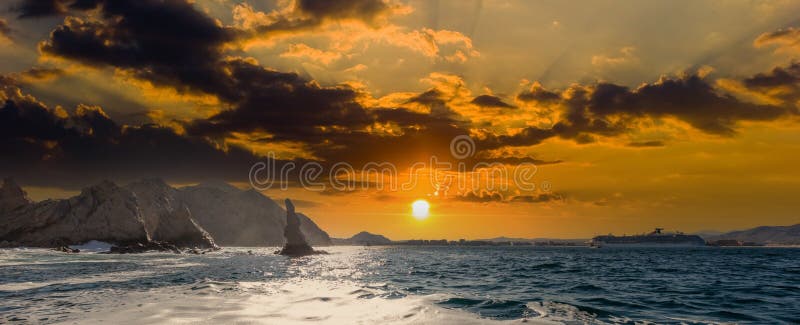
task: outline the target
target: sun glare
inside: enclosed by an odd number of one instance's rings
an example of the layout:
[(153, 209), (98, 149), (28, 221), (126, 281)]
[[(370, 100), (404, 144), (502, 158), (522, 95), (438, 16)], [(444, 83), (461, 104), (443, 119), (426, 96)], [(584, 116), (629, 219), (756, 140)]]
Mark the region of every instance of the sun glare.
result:
[(429, 212), (430, 204), (425, 200), (420, 200), (417, 200), (412, 203), (412, 215), (416, 218), (421, 220), (426, 218), (429, 216)]

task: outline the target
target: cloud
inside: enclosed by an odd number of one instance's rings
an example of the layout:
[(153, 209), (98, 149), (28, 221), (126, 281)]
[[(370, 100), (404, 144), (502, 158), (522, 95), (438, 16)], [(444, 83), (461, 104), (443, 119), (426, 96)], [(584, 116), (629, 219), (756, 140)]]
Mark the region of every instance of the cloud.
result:
[(564, 201), (565, 199), (562, 194), (554, 193), (541, 193), (529, 195), (517, 195), (505, 197), (501, 192), (482, 190), (480, 191), (470, 191), (458, 196), (453, 197), (458, 201), (484, 203), (494, 202), (501, 203), (543, 203)]
[(631, 142), (626, 145), (630, 147), (641, 148), (658, 147), (662, 147), (666, 145), (663, 141), (653, 140), (655, 141), (651, 141)]
[(772, 32), (764, 33), (757, 37), (753, 45), (757, 47), (776, 46), (777, 47), (776, 51), (796, 52), (800, 52), (800, 28), (791, 27)]
[(603, 82), (589, 86), (573, 86), (561, 93), (563, 111), (561, 120), (554, 125), (553, 129), (560, 137), (573, 138), (581, 134), (593, 134), (605, 136), (612, 136), (624, 133), (630, 129), (634, 120), (641, 118), (657, 118), (674, 117), (687, 123), (697, 129), (709, 134), (728, 136), (735, 134), (738, 121), (770, 121), (784, 116), (790, 111), (785, 107), (757, 104), (741, 101), (730, 95), (721, 94), (703, 78), (696, 74), (688, 74), (677, 77), (663, 77), (655, 83), (644, 84), (634, 89), (619, 85)]
[(170, 128), (153, 125), (122, 125), (110, 119), (101, 107), (79, 105), (72, 114), (59, 107), (49, 108), (32, 96), (24, 93), (7, 77), (1, 77), (0, 82), (0, 139), (0, 170), (20, 178), (31, 184), (73, 188), (105, 178), (132, 179), (147, 175), (159, 176), (175, 181), (193, 181), (200, 177), (242, 180), (253, 163), (262, 159), (241, 148), (229, 146), (223, 149), (202, 138), (180, 135)]
[(476, 105), (483, 107), (502, 108), (515, 108), (515, 106), (503, 102), (501, 98), (495, 96), (489, 95), (481, 95), (474, 98), (471, 102)]
[(508, 201), (512, 202), (529, 203), (536, 203), (555, 202), (564, 201), (565, 199), (562, 194), (554, 193), (541, 193), (536, 195), (523, 195), (513, 197)]
[(593, 87), (591, 94), (582, 100), (580, 114), (581, 118), (605, 118), (616, 116), (624, 118), (649, 116), (657, 118), (671, 116), (679, 119), (706, 133), (720, 135), (731, 135), (735, 133), (736, 123), (743, 120), (754, 121), (764, 121), (777, 119), (788, 112), (785, 108), (769, 105), (760, 105), (743, 102), (731, 96), (720, 94), (699, 75), (687, 75), (677, 78), (662, 78), (657, 83), (643, 85), (633, 90), (613, 84), (603, 83)]
[[(394, 141), (416, 147), (424, 147), (431, 143), (442, 143), (444, 149), (452, 135), (468, 133), (447, 114), (437, 116), (415, 113), (403, 108), (380, 109), (363, 107), (357, 99), (365, 94), (346, 85), (326, 87), (293, 73), (285, 73), (264, 68), (252, 59), (224, 55), (224, 47), (239, 36), (238, 31), (219, 25), (215, 20), (196, 10), (189, 2), (176, 0), (168, 2), (147, 1), (130, 3), (110, 2), (102, 4), (100, 19), (69, 17), (51, 33), (50, 39), (39, 45), (43, 53), (98, 67), (110, 66), (125, 71), (127, 75), (146, 80), (157, 86), (173, 88), (179, 92), (198, 92), (217, 96), (226, 108), (207, 118), (193, 120), (185, 123), (185, 129), (191, 136), (212, 138), (223, 141), (233, 133), (266, 133), (259, 142), (295, 141), (305, 144), (313, 156), (328, 160), (335, 158), (366, 159), (370, 157), (397, 156), (397, 153), (378, 150), (364, 150), (354, 157), (343, 153), (360, 147), (369, 148)], [(399, 136), (389, 137), (371, 132), (378, 123), (399, 128)], [(350, 11), (335, 7), (331, 17), (341, 17)], [(311, 6), (311, 12), (319, 16), (326, 9)], [(176, 26), (166, 29), (157, 27), (162, 25)]]
[(43, 54), (74, 60), (90, 66), (111, 66), (134, 71), (136, 76), (160, 85), (167, 85), (183, 91), (195, 91), (217, 94), (225, 98), (237, 97), (236, 85), (222, 83), (227, 74), (224, 64), (223, 46), (237, 38), (237, 31), (220, 26), (216, 21), (203, 13), (196, 11), (191, 3), (182, 0), (166, 1), (110, 1), (102, 4), (101, 19), (69, 17), (51, 33), (50, 38), (39, 45)]
[(51, 81), (66, 74), (66, 72), (62, 69), (56, 68), (52, 68), (34, 67), (19, 73), (19, 78), (23, 81), (30, 82), (47, 81)]
[(334, 20), (351, 19), (356, 19), (372, 23), (383, 16), (387, 14), (392, 10), (392, 6), (381, 0), (364, 0), (342, 1), (312, 0), (295, 0), (295, 6), (296, 10), (316, 21), (330, 19)]
[(376, 45), (388, 45), (406, 49), (433, 59), (439, 59), (451, 62), (462, 63), (473, 57), (477, 57), (480, 53), (473, 48), (472, 39), (459, 32), (450, 30), (423, 28), (413, 30), (390, 23), (390, 18), (411, 12), (411, 7), (388, 1), (375, 0), (340, 1), (298, 0), (270, 12), (258, 11), (248, 4), (239, 4), (234, 7), (233, 12), (235, 26), (239, 27), (245, 36), (241, 40), (246, 48), (263, 45), (272, 46), (275, 39), (294, 42), (296, 38), (312, 35), (316, 38), (328, 39), (331, 44), (319, 51), (336, 53), (349, 58), (362, 54), (368, 47)]
[(325, 51), (313, 48), (303, 44), (291, 44), (286, 52), (282, 53), (280, 57), (301, 58), (305, 58), (322, 64), (327, 65), (341, 58), (342, 54), (337, 52)]
[(790, 105), (794, 102), (800, 99), (800, 63), (795, 62), (785, 67), (775, 67), (772, 71), (765, 73), (760, 73), (741, 81), (742, 85), (749, 90), (772, 98), (776, 98)]
[(614, 56), (598, 55), (592, 56), (591, 61), (592, 65), (599, 66), (617, 66), (631, 63), (638, 62), (639, 58), (635, 56), (636, 48), (631, 46), (627, 46), (629, 47), (624, 47), (619, 50), (619, 56)]
[(517, 95), (517, 99), (524, 102), (533, 102), (542, 104), (546, 105), (551, 104), (558, 102), (561, 98), (560, 94), (546, 90), (539, 82), (534, 82), (531, 86), (529, 90), (523, 91)]
[(19, 5), (12, 7), (12, 11), (19, 12), (19, 18), (30, 18), (66, 14), (66, 10), (65, 3), (68, 1), (58, 0), (26, 0), (20, 2)]
[(106, 0), (20, 0), (17, 4), (10, 7), (10, 11), (19, 13), (18, 18), (35, 18), (68, 14), (70, 10), (75, 10), (82, 11), (95, 9)]
[(498, 192), (480, 191), (470, 191), (460, 196), (455, 196), (455, 200), (456, 199), (460, 201), (471, 202), (485, 203), (490, 202), (506, 202), (502, 194)]
[[(360, 20), (358, 29), (373, 40), (392, 35), (392, 41), (431, 55), (440, 55), (440, 46), (459, 45), (463, 51), (472, 48), (472, 40), (457, 32), (427, 29), (410, 31), (375, 23), (396, 10), (395, 5), (376, 0), (337, 3), (310, 1), (294, 1), (291, 6), (268, 13), (256, 12), (251, 7), (239, 6), (233, 11), (238, 26), (225, 26), (185, 0), (128, 2), (98, 0), (92, 3), (58, 2), (66, 11), (97, 7), (97, 11), (81, 17), (67, 17), (39, 47), (43, 54), (102, 68), (111, 67), (124, 75), (184, 94), (200, 94), (218, 98), (219, 110), (207, 116), (180, 122), (187, 139), (202, 139), (221, 148), (244, 146), (261, 149), (284, 143), (293, 143), (305, 153), (304, 157), (327, 162), (339, 161), (358, 162), (372, 161), (411, 162), (431, 156), (449, 157), (449, 141), (457, 135), (474, 135), (479, 151), (536, 145), (552, 138), (569, 139), (580, 144), (602, 141), (606, 137), (619, 137), (635, 131), (640, 120), (669, 118), (682, 121), (707, 134), (729, 136), (735, 135), (739, 121), (770, 121), (794, 112), (783, 106), (742, 101), (715, 88), (699, 73), (668, 77), (634, 88), (607, 82), (570, 86), (562, 90), (547, 90), (538, 82), (516, 95), (518, 108), (501, 117), (480, 112), (480, 108), (515, 108), (492, 94), (473, 97), (462, 78), (445, 73), (432, 73), (422, 81), (434, 87), (421, 93), (407, 95), (405, 100), (384, 107), (365, 89), (346, 85), (323, 85), (304, 76), (265, 68), (254, 59), (236, 56), (236, 44), (259, 33), (321, 27), (330, 21)], [(324, 63), (336, 61), (338, 53), (297, 43), (283, 55), (309, 57)], [(750, 87), (791, 73), (795, 70), (777, 71), (752, 78)], [(529, 120), (541, 114), (549, 115), (538, 121)], [(121, 135), (127, 134), (126, 128), (120, 128)]]
[(252, 36), (259, 37), (305, 32), (322, 27), (325, 23), (350, 21), (362, 23), (372, 28), (385, 25), (388, 17), (394, 14), (400, 14), (408, 12), (409, 8), (401, 5), (378, 0), (331, 1), (319, 0), (294, 0), (296, 1), (285, 2), (286, 6), (268, 13), (258, 11), (248, 4), (244, 3), (234, 6), (233, 14), (236, 25), (251, 32)]

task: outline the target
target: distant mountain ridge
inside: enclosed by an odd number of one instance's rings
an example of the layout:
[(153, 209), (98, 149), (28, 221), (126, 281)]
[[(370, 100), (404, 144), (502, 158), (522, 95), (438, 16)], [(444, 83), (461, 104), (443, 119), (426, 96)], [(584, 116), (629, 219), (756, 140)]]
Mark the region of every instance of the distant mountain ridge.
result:
[(334, 244), (341, 245), (389, 245), (395, 243), (389, 239), (382, 235), (377, 234), (373, 234), (365, 231), (362, 231), (349, 238), (344, 239), (336, 238), (333, 240)]
[[(93, 240), (97, 240), (122, 245), (164, 242), (181, 247), (214, 247), (218, 244), (229, 246), (280, 246), (284, 243), (283, 230), (286, 223), (284, 210), (269, 198), (254, 190), (242, 190), (223, 182), (207, 183), (175, 189), (160, 179), (152, 178), (137, 181), (124, 186), (119, 186), (108, 180), (85, 189), (78, 195), (69, 199), (34, 202), (28, 199), (26, 193), (12, 179), (6, 179), (0, 187), (0, 246), (55, 247), (80, 244)], [(327, 233), (322, 230), (307, 216), (298, 214), (301, 220), (301, 230), (312, 245), (330, 245), (331, 241)]]
[[(741, 242), (771, 245), (800, 245), (800, 224), (788, 226), (762, 226), (749, 229), (724, 233), (719, 231), (707, 230), (701, 232), (695, 233), (701, 237), (707, 242), (712, 242), (720, 240), (737, 240)], [(467, 242), (510, 243), (511, 242), (537, 244), (544, 243), (544, 245), (551, 244), (566, 244), (581, 245), (586, 243), (588, 239), (573, 238), (569, 239), (553, 238), (520, 238), (500, 236), (492, 238), (469, 240)], [(401, 244), (409, 241), (392, 241), (383, 236), (363, 231), (350, 238), (333, 238), (333, 243), (339, 245), (384, 245)]]
[(482, 241), (498, 243), (503, 242), (526, 242), (530, 243), (541, 242), (567, 243), (584, 243), (590, 239), (570, 238), (566, 239), (552, 238), (517, 238), (501, 236), (502, 237), (497, 237), (485, 239), (478, 239), (474, 241)]
[(704, 238), (708, 241), (727, 240), (736, 240), (744, 242), (750, 242), (762, 244), (791, 245), (800, 245), (800, 224), (786, 226), (762, 226), (744, 230), (730, 232)]

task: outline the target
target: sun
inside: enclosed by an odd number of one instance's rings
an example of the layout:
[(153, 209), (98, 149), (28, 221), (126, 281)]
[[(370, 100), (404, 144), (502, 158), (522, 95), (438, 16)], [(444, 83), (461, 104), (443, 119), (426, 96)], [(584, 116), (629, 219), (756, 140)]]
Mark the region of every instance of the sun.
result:
[(413, 202), (411, 206), (412, 206), (412, 215), (419, 220), (426, 219), (429, 215), (430, 204), (425, 200), (420, 199)]

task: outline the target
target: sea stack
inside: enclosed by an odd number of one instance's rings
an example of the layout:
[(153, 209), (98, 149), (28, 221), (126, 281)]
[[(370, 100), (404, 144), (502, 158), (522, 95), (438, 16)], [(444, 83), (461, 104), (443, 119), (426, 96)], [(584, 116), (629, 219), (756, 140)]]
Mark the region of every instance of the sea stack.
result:
[(285, 201), (287, 222), (284, 231), (284, 235), (286, 242), (282, 250), (280, 250), (277, 254), (289, 256), (302, 256), (314, 254), (315, 252), (307, 242), (303, 234), (300, 229), (300, 219), (295, 212), (295, 208), (291, 201), (287, 198)]

